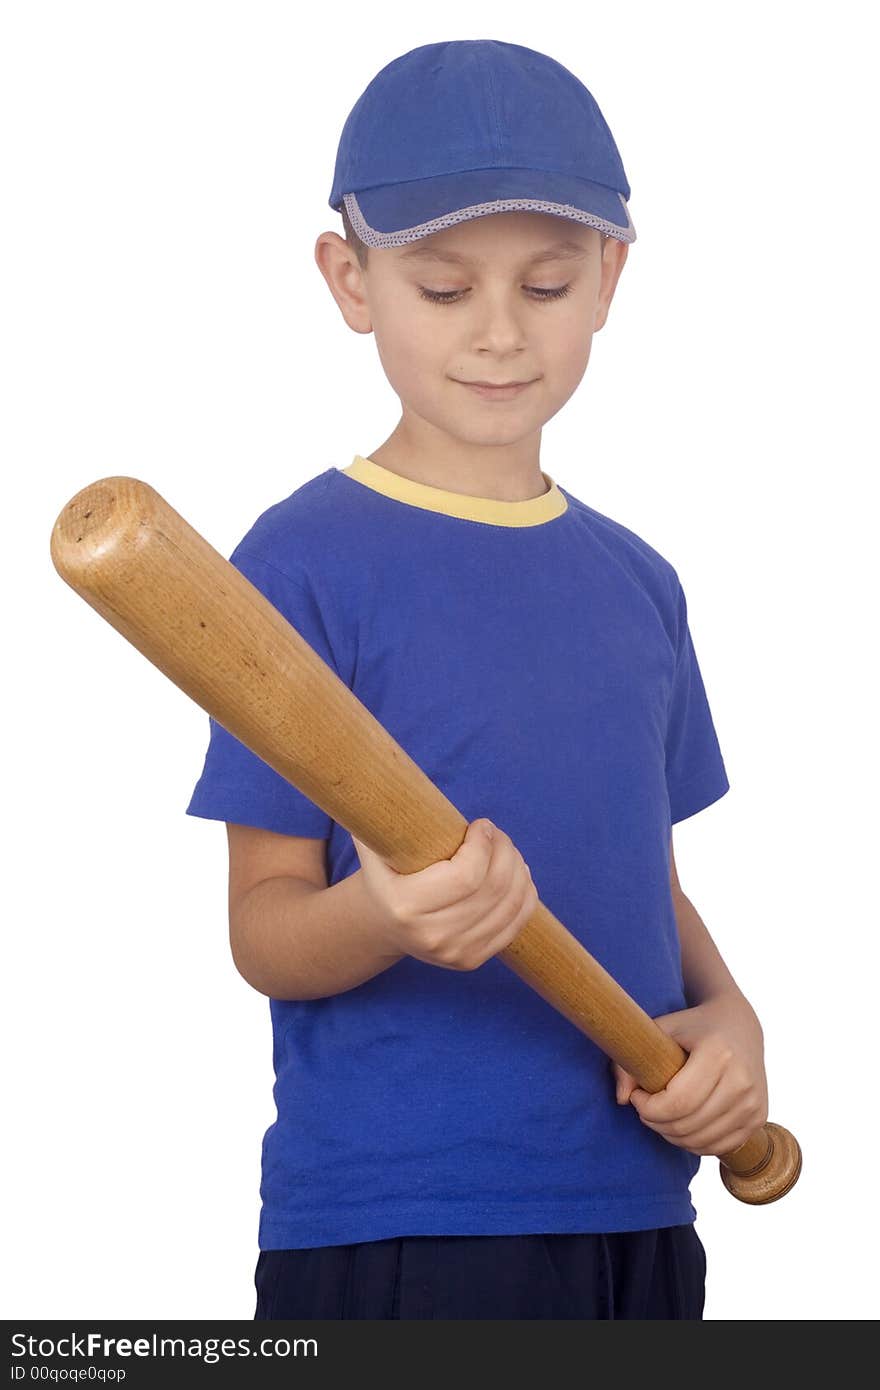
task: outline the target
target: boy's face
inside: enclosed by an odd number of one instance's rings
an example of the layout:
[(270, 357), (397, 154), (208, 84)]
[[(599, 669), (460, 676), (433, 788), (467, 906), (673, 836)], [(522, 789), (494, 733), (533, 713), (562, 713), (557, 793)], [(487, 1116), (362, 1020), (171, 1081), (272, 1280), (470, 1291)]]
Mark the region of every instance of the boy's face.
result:
[[(603, 326), (628, 247), (588, 226), (547, 214), (516, 212), (489, 215), (461, 223), (399, 248), (370, 248), (367, 270), (363, 272), (343, 239), (335, 237), (345, 252), (319, 249), (329, 232), (320, 237), (315, 256), (349, 325), (358, 332), (374, 332), (381, 363), (411, 425), (423, 421), (463, 447), (513, 445), (537, 434), (573, 394), (587, 367), (593, 333)], [(529, 382), (521, 390), (503, 395), (482, 394), (464, 383)]]

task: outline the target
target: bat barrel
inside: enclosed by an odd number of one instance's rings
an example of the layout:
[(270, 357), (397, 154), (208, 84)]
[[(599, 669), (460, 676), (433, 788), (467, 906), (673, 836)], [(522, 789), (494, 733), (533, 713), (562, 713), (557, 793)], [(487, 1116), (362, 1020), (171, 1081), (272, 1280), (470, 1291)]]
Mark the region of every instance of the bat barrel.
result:
[(50, 548), (53, 562), (63, 580), (212, 717), (342, 825), (405, 873), (424, 867), (429, 848), (437, 859), (456, 853), (468, 823), (323, 660), (254, 585), (211, 546), (147, 484), (129, 477), (110, 477), (84, 488), (62, 509), (53, 529)]
[[(230, 733), (399, 872), (414, 872), (457, 853), (467, 830), (467, 820), (326, 663), (257, 588), (199, 534), (149, 485), (130, 476), (101, 478), (78, 492), (61, 511), (51, 532), (50, 555), (61, 578), (150, 661)], [(665, 1088), (688, 1056), (635, 1002), (542, 903), (499, 958), (652, 1093)], [(800, 1151), (791, 1134), (770, 1123), (721, 1161), (724, 1184), (738, 1199), (755, 1204), (774, 1200), (792, 1187), (800, 1170)]]

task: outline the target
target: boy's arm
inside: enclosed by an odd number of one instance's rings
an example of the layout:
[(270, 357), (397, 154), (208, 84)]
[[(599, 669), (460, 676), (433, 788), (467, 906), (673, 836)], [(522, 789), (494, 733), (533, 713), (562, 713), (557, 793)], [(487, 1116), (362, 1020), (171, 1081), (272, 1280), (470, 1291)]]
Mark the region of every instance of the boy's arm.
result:
[(687, 1008), (657, 1018), (658, 1025), (687, 1051), (687, 1061), (661, 1092), (652, 1094), (640, 1088), (632, 1076), (613, 1062), (618, 1104), (633, 1103), (643, 1123), (670, 1142), (693, 1153), (721, 1155), (732, 1152), (748, 1140), (767, 1119), (767, 1083), (763, 1057), (764, 1047), (763, 1030), (752, 1007), (736, 984), (695, 908), (680, 887), (670, 840), (670, 882), (681, 947), (682, 972)]
[(233, 957), (237, 970), (257, 991), (280, 1000), (315, 999), (346, 991), (370, 979), (401, 959), (401, 953), (387, 949), (375, 906), (363, 889), (364, 877), (362, 868), (328, 888), (324, 839), (296, 837), (227, 822), (229, 854), (229, 929)]
[(682, 890), (677, 873), (671, 836), (670, 841), (670, 882), (681, 948), (682, 970), (688, 1007), (693, 1007), (713, 999), (734, 996), (743, 1002), (748, 1003), (735, 981), (697, 911)]

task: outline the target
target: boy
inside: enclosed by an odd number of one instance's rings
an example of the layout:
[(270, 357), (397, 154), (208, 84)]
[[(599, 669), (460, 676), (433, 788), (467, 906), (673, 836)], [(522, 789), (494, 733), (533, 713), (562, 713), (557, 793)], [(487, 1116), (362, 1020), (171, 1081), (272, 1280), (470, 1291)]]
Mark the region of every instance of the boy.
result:
[[(345, 235), (321, 234), (315, 258), (350, 329), (371, 333), (403, 413), (390, 438), (370, 455), (319, 474), (260, 516), (231, 556), (472, 822), (457, 854), (416, 874), (399, 875), (212, 721), (207, 759), (187, 812), (228, 822), (231, 945), (239, 972), (271, 1000), (278, 1118), (264, 1136), (256, 1318), (702, 1318), (706, 1260), (688, 1190), (702, 1154), (733, 1150), (767, 1119), (761, 1027), (676, 878), (670, 827), (720, 798), (729, 786), (688, 627), (685, 597), (673, 566), (632, 532), (571, 496), (539, 468), (540, 429), (577, 389), (635, 234), (626, 204), (630, 192), (613, 138), (589, 91), (558, 62), (516, 44), (473, 41), (425, 45), (399, 57), (375, 76), (343, 129), (330, 205), (343, 212)], [(495, 958), (529, 919), (538, 895), (690, 1057), (666, 1090), (651, 1097)]]

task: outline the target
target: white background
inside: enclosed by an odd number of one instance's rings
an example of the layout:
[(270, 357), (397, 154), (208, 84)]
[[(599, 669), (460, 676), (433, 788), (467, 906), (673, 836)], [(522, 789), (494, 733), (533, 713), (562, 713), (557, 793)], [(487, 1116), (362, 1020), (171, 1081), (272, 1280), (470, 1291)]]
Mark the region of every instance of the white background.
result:
[(732, 791), (674, 832), (681, 881), (764, 1024), (772, 1116), (801, 1138), (805, 1172), (791, 1196), (763, 1209), (734, 1202), (706, 1158), (692, 1188), (708, 1262), (706, 1319), (863, 1319), (876, 1316), (875, 1054), (877, 994), (876, 527), (876, 114), (867, 101), (875, 80), (865, 5), (641, 3), (552, 7), (447, 3), (438, 19), (411, 5), (299, 8), (291, 3), (29, 3), (6, 3), (0, 35), (3, 449), (8, 496), (5, 531), (4, 978), (3, 1315), (34, 1318), (252, 1318), (261, 1137), (274, 1118), (268, 1003), (236, 974), (227, 943), (225, 829), (183, 814), (204, 759), (208, 717), (63, 584), (49, 560), (49, 531), (62, 506), (86, 483), (118, 472), (146, 479), (224, 555), (261, 511), (319, 472), (379, 447), (400, 415), (370, 338), (348, 331), (312, 258), (317, 234), (342, 222), (328, 206), (337, 142), (349, 109), (379, 68), (414, 46), (454, 38), (499, 38), (549, 52), (578, 75), (597, 97), (624, 158), (637, 237), (581, 388), (543, 433), (542, 467), (573, 494), (639, 533), (678, 568)]

